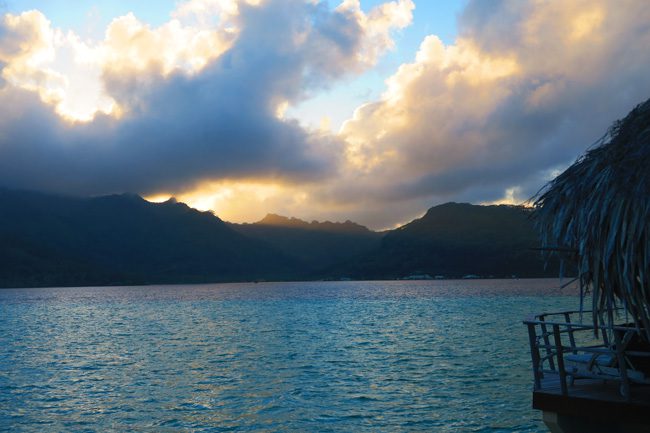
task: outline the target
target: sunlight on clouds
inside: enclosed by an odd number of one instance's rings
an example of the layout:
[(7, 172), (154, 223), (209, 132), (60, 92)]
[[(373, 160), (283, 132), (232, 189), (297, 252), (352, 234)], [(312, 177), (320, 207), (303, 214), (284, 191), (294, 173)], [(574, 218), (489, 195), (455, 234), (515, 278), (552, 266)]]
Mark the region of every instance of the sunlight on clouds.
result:
[[(21, 103), (0, 118), (0, 128), (6, 139), (0, 138), (0, 179), (12, 186), (78, 194), (103, 194), (127, 191), (149, 194), (157, 192), (173, 194), (201, 209), (212, 209), (227, 218), (255, 220), (268, 210), (299, 216), (316, 216), (333, 209), (351, 208), (348, 202), (341, 205), (331, 198), (313, 199), (313, 192), (338, 173), (344, 141), (325, 127), (304, 128), (296, 119), (279, 119), (285, 106), (310, 97), (337, 82), (369, 69), (392, 44), (392, 32), (411, 20), (411, 0), (396, 1), (364, 13), (358, 7), (347, 10), (332, 9), (328, 3), (303, 0), (268, 0), (256, 6), (242, 0), (237, 3), (240, 16), (214, 16), (214, 9), (203, 23), (193, 13), (179, 14), (160, 26), (151, 27), (130, 13), (111, 21), (102, 40), (89, 40), (53, 28), (40, 12), (25, 16), (22, 25), (33, 26), (20, 33), (18, 26), (2, 25), (0, 68), (5, 72), (18, 71), (22, 57), (40, 59), (38, 64), (27, 63), (37, 74), (49, 73), (30, 90), (43, 92), (50, 106), (5, 78), (0, 96), (8, 108), (15, 100)], [(52, 105), (78, 119), (91, 119), (100, 103), (97, 88), (108, 100), (106, 109), (112, 117), (99, 115), (91, 122), (82, 125), (65, 122), (54, 112)], [(218, 63), (208, 56), (221, 56), (225, 49), (229, 56)], [(28, 75), (21, 70), (16, 79), (29, 80)]]
[(157, 28), (152, 28), (140, 21), (131, 13), (115, 19), (107, 28), (105, 40), (96, 42), (83, 40), (72, 31), (65, 33), (58, 29), (53, 29), (49, 20), (40, 12), (34, 10), (17, 15), (5, 14), (2, 23), (6, 33), (0, 46), (0, 62), (5, 64), (2, 70), (2, 78), (14, 86), (38, 93), (43, 101), (55, 106), (58, 114), (70, 121), (91, 121), (97, 112), (118, 116), (124, 112), (107, 92), (103, 80), (105, 74), (117, 75), (150, 73), (155, 71), (164, 76), (179, 70), (189, 74), (197, 73), (229, 48), (236, 35), (232, 31), (219, 27), (208, 29), (185, 26), (175, 18)]
[(414, 63), (402, 65), (395, 75), (386, 80), (387, 90), (382, 98), (389, 101), (396, 101), (402, 98), (404, 89), (424, 74), (430, 74), (435, 73), (444, 74), (445, 84), (449, 87), (462, 84), (476, 86), (496, 80), (517, 74), (520, 69), (515, 56), (494, 56), (481, 52), (471, 40), (460, 39), (453, 45), (446, 46), (437, 36), (427, 36), (421, 45)]
[(495, 57), (483, 55), (470, 41), (460, 40), (456, 45), (448, 48), (443, 63), (442, 68), (456, 69), (447, 76), (447, 84), (452, 87), (457, 83), (462, 82), (467, 83), (472, 86), (477, 86), (487, 82), (514, 75), (519, 71), (518, 63), (514, 57)]
[[(295, 184), (258, 180), (229, 180), (225, 181), (205, 182), (188, 191), (171, 194), (158, 194), (146, 197), (149, 201), (162, 202), (172, 197), (194, 208), (205, 211), (211, 211), (225, 221), (241, 223), (246, 222), (251, 223), (261, 220), (266, 214), (271, 213), (300, 218), (308, 221), (315, 220), (344, 221), (358, 216), (360, 200), (353, 203), (342, 203), (337, 200), (331, 200), (318, 193), (322, 186), (318, 184)], [(382, 229), (387, 228), (383, 220), (375, 228)], [(378, 214), (377, 218), (381, 219), (391, 212), (387, 210), (385, 214)], [(369, 219), (367, 223), (375, 223)]]
[(63, 78), (62, 82), (58, 89), (61, 96), (56, 108), (57, 112), (63, 117), (71, 121), (89, 121), (93, 119), (94, 115), (98, 112), (117, 116), (118, 112), (115, 106), (115, 101), (105, 93), (101, 79), (102, 71), (100, 54), (98, 50), (82, 41), (78, 36), (70, 32), (57, 39), (56, 46), (57, 54), (49, 66), (60, 73)]
[(490, 203), (519, 203), (535, 193), (548, 178), (548, 168), (570, 163), (613, 120), (647, 97), (650, 80), (641, 71), (647, 70), (650, 33), (646, 25), (650, 11), (640, 2), (626, 1), (624, 6), (609, 0), (579, 0), (564, 2), (501, 2), (497, 5), (475, 0), (469, 2), (461, 21), (461, 33), (453, 44), (446, 45), (433, 34), (424, 39), (413, 63), (402, 65), (386, 82), (386, 89), (379, 100), (361, 105), (343, 125), (340, 135), (346, 142), (346, 167), (339, 178), (323, 188), (323, 194), (351, 202), (359, 199), (367, 209), (386, 211), (388, 201), (397, 206), (410, 200), (431, 204), (448, 200), (484, 201), (502, 197)]
[(125, 16), (115, 19), (109, 26), (106, 32), (106, 38), (101, 47), (102, 59), (102, 65), (109, 73), (126, 74), (132, 74), (149, 71), (151, 68), (159, 70), (164, 77), (177, 70), (181, 70), (189, 74), (198, 72), (208, 63), (218, 57), (229, 48), (233, 38), (231, 34), (222, 31), (204, 30), (183, 26), (180, 21), (174, 19), (154, 30), (139, 20), (130, 12)]
[[(471, 41), (460, 39), (453, 45), (445, 46), (437, 36), (428, 36), (421, 44), (414, 63), (402, 65), (394, 75), (386, 80), (386, 89), (380, 102), (360, 106), (355, 112), (354, 117), (343, 125), (341, 132), (347, 143), (346, 156), (349, 164), (356, 169), (368, 173), (379, 167), (396, 163), (405, 164), (404, 156), (410, 150), (396, 146), (402, 138), (414, 133), (414, 128), (427, 127), (420, 112), (451, 106), (469, 97), (473, 103), (464, 106), (466, 119), (482, 119), (497, 102), (507, 96), (508, 92), (491, 84), (517, 75), (521, 71), (514, 56), (496, 56), (481, 52)], [(443, 120), (432, 113), (430, 120), (430, 125)], [(451, 115), (455, 109), (447, 109), (445, 115)], [(445, 131), (443, 125), (437, 133)], [(411, 170), (418, 165), (413, 164)], [(431, 163), (426, 166), (431, 169)]]
[(519, 187), (512, 187), (506, 189), (502, 198), (498, 200), (485, 202), (481, 202), (480, 204), (485, 205), (520, 205), (529, 198), (527, 197), (525, 198), (521, 197), (522, 189)]
[[(211, 210), (222, 219), (232, 222), (254, 222), (260, 220), (270, 211), (294, 215), (300, 212), (308, 199), (308, 194), (299, 188), (288, 185), (250, 181), (224, 181), (222, 182), (206, 182), (191, 191), (173, 195), (178, 201), (183, 202), (194, 208), (204, 211)], [(150, 201), (157, 202), (165, 201), (173, 196), (170, 194), (158, 194), (144, 198)]]
[[(266, 3), (259, 0), (191, 0), (179, 3), (168, 22), (154, 28), (141, 21), (132, 12), (114, 19), (106, 30), (104, 39), (100, 41), (83, 40), (75, 33), (53, 28), (45, 16), (38, 11), (29, 11), (17, 16), (5, 15), (3, 25), (8, 31), (0, 46), (0, 60), (3, 64), (2, 77), (12, 85), (38, 93), (43, 101), (55, 107), (58, 114), (70, 121), (90, 121), (99, 112), (119, 117), (128, 112), (132, 101), (122, 100), (112, 92), (125, 90), (121, 86), (125, 81), (134, 80), (138, 86), (147, 83), (148, 77), (166, 77), (173, 73), (196, 74), (231, 48), (241, 30), (238, 15), (242, 4), (253, 7)], [(353, 17), (363, 32), (360, 45), (352, 55), (356, 63), (342, 64), (343, 68), (360, 71), (375, 64), (379, 56), (394, 45), (390, 31), (408, 26), (412, 19), (413, 1), (401, 0), (379, 5), (366, 14), (361, 9), (359, 2), (347, 0), (340, 4), (336, 10)], [(278, 117), (282, 119), (290, 101), (283, 101), (278, 107)], [(294, 38), (307, 37), (306, 33), (295, 32)]]
[(331, 118), (328, 116), (322, 116), (320, 120), (319, 127), (320, 131), (324, 133), (328, 133), (332, 132), (332, 125)]
[(283, 119), (287, 110), (289, 106), (289, 101), (284, 101), (280, 102), (276, 107), (275, 114), (278, 119)]
[(336, 10), (350, 14), (355, 18), (365, 32), (364, 45), (357, 55), (359, 61), (364, 64), (371, 65), (375, 63), (380, 55), (388, 49), (394, 48), (394, 42), (391, 36), (391, 30), (405, 28), (412, 22), (415, 5), (412, 0), (401, 0), (384, 3), (379, 5), (374, 8), (366, 15), (362, 10), (359, 0), (343, 0)]
[(39, 93), (43, 101), (50, 103), (57, 103), (63, 96), (59, 89), (66, 80), (63, 76), (47, 67), (55, 57), (55, 39), (62, 36), (57, 34), (50, 28), (50, 23), (40, 12), (32, 10), (18, 15), (7, 14), (2, 19), (3, 38), (0, 44), (0, 61), (4, 66), (1, 71), (3, 79), (15, 86)]
[[(380, 98), (361, 104), (336, 134), (326, 112), (317, 113), (309, 128), (291, 117), (296, 106), (341, 81), (374, 67), (382, 54), (394, 47), (396, 32), (413, 22), (413, 0), (385, 1), (364, 13), (359, 0), (320, 2), (313, 0), (193, 0), (180, 2), (166, 23), (154, 28), (131, 14), (115, 18), (106, 29), (105, 39), (93, 41), (57, 29), (38, 11), (2, 17), (0, 45), (1, 94), (8, 101), (29, 100), (21, 109), (39, 121), (50, 120), (37, 131), (24, 131), (12, 118), (18, 110), (6, 110), (2, 133), (30, 139), (0, 141), (5, 179), (35, 188), (54, 184), (83, 193), (129, 190), (167, 193), (149, 198), (162, 201), (174, 194), (180, 200), (233, 221), (256, 221), (268, 211), (301, 217), (353, 218), (379, 228), (413, 217), (431, 205), (449, 200), (516, 202), (535, 192), (553, 169), (573, 160), (612, 121), (649, 95), (650, 7), (633, 0), (501, 1), (468, 0), (459, 21), (459, 38), (447, 45), (434, 35), (424, 38), (413, 61), (393, 71)], [(96, 123), (74, 127), (55, 116), (33, 96), (14, 87), (34, 92), (69, 120), (89, 120), (100, 111), (122, 119), (112, 122), (100, 116)], [(70, 152), (70, 143), (84, 143), (84, 153)], [(76, 170), (83, 172), (83, 180), (59, 174)]]
[(604, 11), (600, 8), (596, 7), (595, 8), (581, 13), (573, 19), (573, 28), (570, 37), (573, 40), (580, 40), (596, 32), (603, 22), (605, 17)]
[(34, 68), (54, 58), (54, 51), (52, 43), (54, 39), (54, 34), (50, 26), (50, 22), (40, 12), (33, 10), (18, 15), (6, 14), (3, 18), (3, 42), (0, 46), (0, 55), (5, 62), (12, 61), (12, 68), (29, 67)]
[[(532, 4), (529, 13), (521, 24), (524, 31), (523, 43), (533, 46), (543, 46), (558, 39), (563, 39), (563, 43), (571, 44), (589, 40), (589, 38), (595, 36), (606, 17), (607, 1), (599, 0), (575, 0), (570, 2), (536, 2)], [(626, 7), (621, 4), (616, 7)]]
[(2, 42), (0, 49), (3, 53), (0, 58), (6, 65), (2, 71), (2, 77), (14, 86), (38, 93), (43, 101), (56, 107), (57, 113), (67, 120), (90, 120), (96, 111), (110, 112), (114, 102), (104, 94), (100, 79), (101, 69), (96, 51), (84, 43), (72, 32), (65, 34), (61, 30), (51, 28), (51, 23), (39, 11), (29, 11), (16, 16), (8, 14), (4, 18), (5, 33), (9, 35)]

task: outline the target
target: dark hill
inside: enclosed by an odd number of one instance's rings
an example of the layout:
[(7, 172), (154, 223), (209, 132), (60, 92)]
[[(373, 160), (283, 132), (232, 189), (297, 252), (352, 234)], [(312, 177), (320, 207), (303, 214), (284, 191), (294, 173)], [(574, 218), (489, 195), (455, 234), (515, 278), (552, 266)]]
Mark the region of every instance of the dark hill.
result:
[(311, 276), (318, 275), (321, 271), (334, 265), (354, 260), (359, 256), (367, 253), (379, 247), (382, 234), (371, 231), (365, 227), (349, 221), (343, 223), (323, 222), (313, 221), (309, 223), (296, 218), (289, 218), (273, 214), (269, 214), (259, 222), (251, 224), (231, 224), (232, 228), (249, 237), (263, 241), (271, 245), (288, 256), (301, 263), (304, 270)]
[[(377, 233), (371, 231), (366, 227), (348, 220), (344, 222), (332, 222), (328, 221), (322, 222), (316, 221), (308, 222), (291, 216), (291, 218), (274, 214), (267, 214), (263, 219), (251, 225), (256, 226), (269, 226), (276, 227), (293, 228), (334, 233), (350, 233), (364, 235), (372, 235)], [(252, 224), (241, 224), (244, 226), (249, 226)]]
[(201, 212), (173, 200), (162, 203), (150, 203), (136, 195), (116, 195), (93, 198), (76, 198), (21, 191), (0, 189), (0, 287), (173, 283), (265, 280), (286, 280), (348, 277), (362, 279), (400, 278), (415, 274), (443, 275), (447, 277), (461, 277), (468, 274), (499, 277), (557, 275), (557, 266), (545, 271), (539, 253), (529, 249), (539, 245), (527, 208), (508, 206), (479, 206), (451, 203), (432, 208), (423, 217), (395, 230), (379, 234), (355, 223), (310, 222), (272, 215), (255, 224), (228, 224), (208, 212)]
[(210, 213), (197, 211), (174, 201), (157, 204), (148, 202), (136, 195), (119, 195), (82, 199), (20, 191), (0, 190), (0, 287), (17, 286), (112, 284), (126, 284), (180, 282), (233, 281), (266, 278), (281, 279), (299, 277), (298, 265), (290, 258), (262, 242), (244, 236)]
[(468, 204), (448, 203), (430, 209), (423, 217), (387, 233), (384, 237), (379, 248), (356, 261), (330, 271), (333, 276), (342, 275), (358, 278), (402, 278), (414, 274), (427, 274), (431, 276), (460, 277), (468, 275), (507, 277), (514, 275), (524, 277), (557, 276), (557, 264), (552, 264), (546, 271), (540, 253), (530, 249), (540, 246), (530, 216), (530, 211), (524, 207), (510, 206), (480, 206)]

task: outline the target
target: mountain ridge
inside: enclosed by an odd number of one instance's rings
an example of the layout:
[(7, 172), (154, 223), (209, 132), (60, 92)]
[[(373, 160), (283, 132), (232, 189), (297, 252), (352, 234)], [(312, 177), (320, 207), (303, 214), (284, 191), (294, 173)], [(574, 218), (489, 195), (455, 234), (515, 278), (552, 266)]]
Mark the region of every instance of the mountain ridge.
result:
[(0, 188), (0, 287), (21, 286), (134, 284), (355, 278), (360, 279), (406, 278), (415, 274), (461, 277), (466, 274), (486, 276), (551, 276), (555, 268), (544, 270), (543, 260), (529, 249), (539, 245), (529, 217), (531, 211), (515, 206), (482, 206), (465, 203), (449, 203), (432, 207), (422, 217), (391, 231), (376, 232), (351, 221), (340, 223), (307, 221), (272, 214), (253, 224), (236, 224), (223, 221), (211, 212), (202, 212), (174, 200), (152, 204), (136, 194), (121, 194), (84, 198)]
[(450, 202), (430, 208), (423, 216), (393, 230), (387, 231), (382, 240), (380, 248), (361, 258), (359, 262), (332, 269), (330, 273), (340, 273), (356, 279), (372, 278), (404, 278), (414, 274), (439, 275), (449, 278), (459, 278), (469, 274), (487, 277), (501, 277), (524, 276), (537, 277), (558, 275), (558, 263), (552, 259), (548, 268), (538, 252), (532, 250), (540, 245), (531, 218), (531, 209), (522, 206), (504, 205), (478, 205)]
[(299, 218), (284, 216), (272, 213), (268, 213), (264, 218), (259, 221), (252, 223), (242, 223), (252, 225), (300, 228), (312, 230), (319, 230), (335, 232), (375, 232), (367, 227), (350, 220), (342, 222), (333, 222), (328, 220), (324, 221), (312, 220), (311, 223)]
[[(0, 190), (0, 238), (10, 242), (0, 244), (0, 256), (4, 258), (0, 271), (0, 286), (21, 284), (36, 285), (63, 284), (76, 286), (78, 280), (84, 284), (132, 284), (190, 282), (236, 281), (261, 278), (288, 278), (294, 275), (297, 264), (280, 252), (263, 242), (248, 238), (233, 230), (223, 221), (209, 212), (201, 212), (182, 203), (168, 202), (152, 203), (134, 195), (114, 195), (90, 198), (79, 198), (5, 190)], [(61, 270), (53, 264), (62, 260), (67, 266)], [(80, 272), (73, 271), (75, 265), (79, 266)]]

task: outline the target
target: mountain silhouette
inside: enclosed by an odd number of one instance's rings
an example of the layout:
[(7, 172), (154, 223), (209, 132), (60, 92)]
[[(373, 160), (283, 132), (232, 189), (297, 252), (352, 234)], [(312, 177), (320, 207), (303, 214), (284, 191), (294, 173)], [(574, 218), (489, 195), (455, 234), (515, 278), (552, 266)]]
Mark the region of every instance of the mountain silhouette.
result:
[(93, 198), (74, 198), (32, 192), (0, 190), (0, 286), (16, 286), (69, 285), (233, 281), (267, 278), (282, 279), (297, 277), (299, 266), (290, 258), (262, 242), (247, 237), (233, 230), (217, 217), (208, 212), (201, 212), (172, 200), (162, 203), (150, 203), (136, 195), (123, 194)]
[(394, 230), (388, 231), (382, 239), (380, 247), (355, 261), (330, 270), (331, 275), (338, 274), (360, 279), (402, 278), (417, 275), (442, 276), (446, 278), (456, 278), (470, 275), (486, 277), (537, 277), (558, 275), (558, 263), (552, 262), (547, 267), (539, 252), (532, 250), (540, 245), (531, 218), (531, 211), (525, 207), (503, 205), (481, 206), (464, 203), (449, 203), (430, 208), (424, 216)]
[(394, 230), (378, 233), (352, 222), (311, 222), (271, 214), (254, 224), (228, 224), (209, 212), (200, 212), (174, 200), (161, 203), (151, 203), (136, 195), (126, 194), (89, 198), (78, 198), (35, 192), (0, 189), (0, 287), (12, 287), (174, 283), (355, 278), (360, 279), (393, 279), (420, 275), (460, 277), (470, 274), (486, 277), (529, 277), (557, 275), (557, 265), (546, 269), (539, 253), (530, 249), (540, 245), (526, 208), (511, 206), (484, 206), (450, 203), (431, 208), (423, 217)]
[(340, 223), (311, 221), (310, 223), (296, 218), (289, 218), (273, 214), (269, 214), (257, 223), (249, 224), (230, 224), (233, 229), (251, 238), (263, 241), (300, 263), (304, 271), (313, 278), (321, 275), (322, 270), (337, 264), (355, 260), (358, 257), (379, 247), (382, 234), (350, 221)]

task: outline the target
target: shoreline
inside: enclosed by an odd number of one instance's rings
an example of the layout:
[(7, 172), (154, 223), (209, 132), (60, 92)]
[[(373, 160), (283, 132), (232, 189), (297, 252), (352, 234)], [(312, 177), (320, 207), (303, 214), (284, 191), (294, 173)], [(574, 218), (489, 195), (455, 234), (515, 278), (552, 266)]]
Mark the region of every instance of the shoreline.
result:
[(571, 287), (561, 289), (562, 284), (571, 281), (573, 278), (565, 278), (561, 280), (556, 277), (524, 277), (520, 278), (470, 278), (426, 279), (376, 279), (354, 280), (286, 280), (251, 281), (228, 281), (218, 282), (156, 283), (134, 284), (82, 285), (73, 285), (53, 286), (49, 285), (37, 286), (11, 287), (0, 287), (0, 291), (11, 290), (63, 289), (71, 289), (90, 288), (94, 289), (129, 288), (161, 288), (185, 286), (197, 287), (200, 286), (211, 286), (264, 285), (291, 284), (291, 285), (317, 283), (325, 284), (328, 283), (345, 284), (364, 283), (389, 283), (416, 284), (429, 283), (433, 285), (463, 282), (469, 284), (473, 283), (503, 281), (539, 281), (546, 280), (554, 283), (552, 289), (570, 291), (574, 289)]

